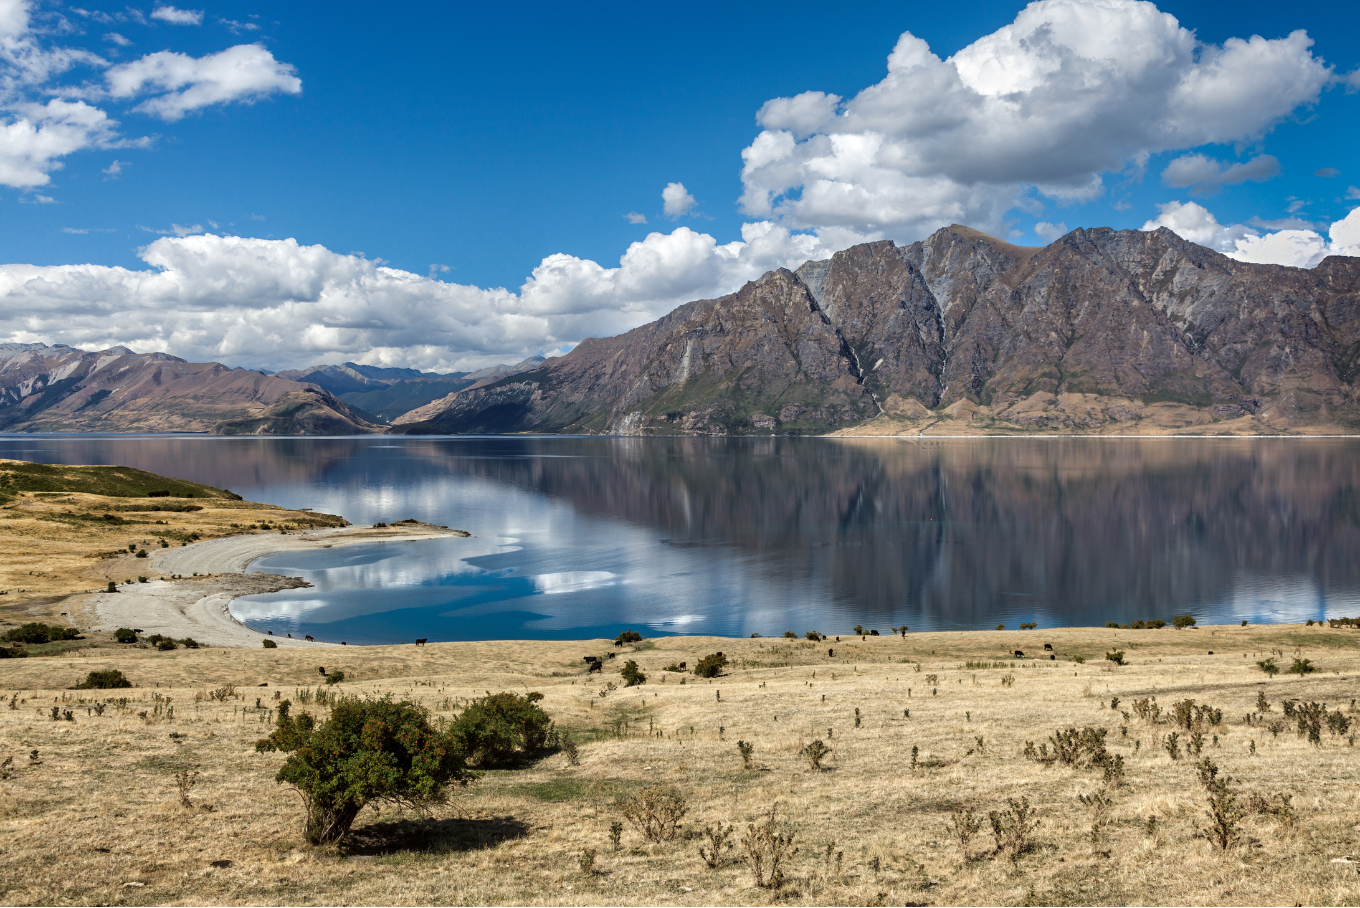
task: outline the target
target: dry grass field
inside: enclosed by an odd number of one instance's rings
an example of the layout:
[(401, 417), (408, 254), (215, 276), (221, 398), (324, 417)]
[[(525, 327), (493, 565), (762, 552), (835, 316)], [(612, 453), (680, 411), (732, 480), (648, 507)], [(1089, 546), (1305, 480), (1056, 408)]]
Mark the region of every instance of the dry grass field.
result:
[[(1360, 767), (1351, 729), (1310, 743), (1284, 715), (1285, 700), (1317, 701), (1355, 722), (1360, 630), (1279, 626), (1144, 630), (1077, 629), (925, 634), (830, 640), (663, 638), (628, 647), (592, 676), (581, 657), (616, 652), (611, 644), (495, 642), (333, 650), (152, 649), (97, 642), (55, 656), (0, 661), (0, 760), (11, 757), (0, 783), (0, 900), (14, 904), (1348, 904), (1360, 902)], [(410, 698), (444, 718), (486, 691), (542, 691), (547, 712), (579, 742), (579, 766), (560, 751), (518, 769), (487, 772), (429, 816), (369, 807), (342, 848), (306, 847), (299, 796), (273, 781), (284, 754), (255, 752), (281, 697), (324, 718), (327, 707), (300, 703), (299, 691), (317, 690), (318, 664), (347, 673), (342, 694)], [(774, 804), (796, 837), (782, 887), (757, 889), (737, 850), (711, 869), (699, 853), (704, 827), (731, 823), (735, 839)], [(1099, 768), (1043, 763), (1025, 756), (1026, 741), (1053, 751), (1050, 735), (1071, 726), (1105, 728), (1108, 752), (1123, 759), (1123, 779), (1106, 783)], [(655, 784), (673, 785), (688, 801), (681, 833), (669, 842), (647, 843), (624, 819), (617, 802)], [(1224, 851), (1200, 833), (1209, 825), (1195, 744), (1228, 776), (1244, 812), (1233, 845)], [(997, 853), (988, 813), (1008, 811), (1008, 799), (1026, 799), (1039, 823), (1024, 854)], [(663, 669), (721, 649), (730, 660), (725, 676), (709, 681)], [(120, 668), (137, 687), (129, 691), (71, 691), (89, 670)], [(1172, 704), (1189, 698), (1222, 711), (1198, 732), (1175, 727)], [(1317, 665), (1314, 675), (1266, 677), (1254, 664), (1272, 653), (1283, 667), (1302, 656)], [(950, 829), (957, 809), (972, 809), (982, 826), (964, 853)], [(637, 660), (648, 682), (624, 688), (618, 671), (626, 659)], [(819, 771), (801, 753), (814, 739), (830, 748)], [(1154, 697), (1162, 712), (1155, 721), (1134, 714), (1133, 701)], [(183, 802), (176, 774), (198, 773)], [(737, 741), (753, 744), (752, 767), (744, 768)], [(1124, 667), (1103, 658), (1113, 648), (1126, 651)], [(1164, 747), (1172, 733), (1179, 735), (1177, 760)], [(610, 838), (615, 822), (625, 823), (616, 849)], [(586, 849), (596, 852), (590, 872), (581, 867)], [(1088, 803), (1104, 789), (1108, 807)]]

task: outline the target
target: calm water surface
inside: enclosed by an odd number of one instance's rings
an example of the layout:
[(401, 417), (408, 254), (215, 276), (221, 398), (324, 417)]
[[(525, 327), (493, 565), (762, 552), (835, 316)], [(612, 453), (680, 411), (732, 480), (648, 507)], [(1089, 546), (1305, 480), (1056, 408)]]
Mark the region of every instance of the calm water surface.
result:
[(379, 544), (267, 556), (251, 569), (303, 576), (315, 587), (237, 600), (232, 611), (255, 628), (350, 643), (515, 638), (568, 639), (611, 636), (628, 626), (645, 633), (764, 634), (908, 625), (914, 630), (1101, 624), (1192, 613), (1202, 622), (1290, 622), (1360, 614), (1360, 439), (893, 439), (351, 438), (344, 439), (61, 436), (0, 436), (0, 456), (48, 462), (123, 464), (231, 489), (249, 499), (340, 514), (358, 524), (411, 518), (467, 529), (474, 538)]

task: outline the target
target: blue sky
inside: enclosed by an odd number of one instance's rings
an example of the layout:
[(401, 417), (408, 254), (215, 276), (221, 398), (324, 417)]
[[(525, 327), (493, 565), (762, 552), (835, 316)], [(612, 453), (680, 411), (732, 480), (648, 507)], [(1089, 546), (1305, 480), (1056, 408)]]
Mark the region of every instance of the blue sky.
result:
[[(823, 4), (645, 6), (634, 4), (394, 4), (219, 3), (164, 7), (0, 0), (0, 38), (7, 10), (27, 12), (27, 27), (10, 33), (46, 53), (85, 51), (98, 56), (25, 82), (13, 78), (16, 56), (0, 62), (0, 125), (13, 126), (56, 97), (118, 120), (75, 150), (39, 161), (40, 176), (0, 178), (0, 260), (67, 270), (0, 273), (0, 340), (127, 345), (270, 368), (348, 359), (446, 369), (568, 348), (582, 337), (627, 329), (695, 296), (729, 291), (766, 268), (881, 236), (910, 242), (956, 217), (1022, 244), (1041, 244), (1076, 226), (1140, 227), (1157, 219), (1191, 239), (1249, 259), (1311, 264), (1327, 251), (1328, 228), (1358, 205), (1360, 85), (1360, 12), (1337, 3), (1163, 2), (1156, 6), (1195, 34), (1194, 66), (1231, 39), (1309, 37), (1240, 70), (1271, 76), (1245, 98), (1207, 92), (1194, 109), (1141, 100), (1146, 80), (1074, 114), (1058, 91), (994, 134), (985, 108), (951, 137), (921, 143), (905, 126), (892, 141), (938, 163), (865, 177), (856, 151), (831, 156), (834, 182), (859, 194), (814, 199), (808, 176), (829, 165), (808, 150), (837, 129), (859, 141), (902, 111), (900, 101), (855, 110), (850, 99), (886, 78), (889, 55), (908, 31), (942, 60), (1016, 22), (1015, 42), (1033, 41), (1035, 16), (1020, 22), (1024, 3), (862, 3), (833, 13)], [(1150, 7), (1106, 0), (1075, 5), (1111, 17), (1080, 28), (1139, 39), (1117, 16), (1147, 17)], [(794, 137), (764, 172), (743, 173), (743, 150), (780, 130)], [(240, 47), (249, 82), (208, 75), (203, 59)], [(279, 246), (208, 248), (209, 236), (296, 242), (325, 249), (310, 256)], [(755, 223), (776, 226), (763, 251), (720, 252)], [(815, 99), (756, 121), (763, 104), (807, 92), (839, 95), (841, 106)], [(397, 303), (375, 260), (431, 282), (406, 284)], [(619, 268), (631, 243), (662, 264)], [(937, 162), (981, 150), (972, 171)], [(661, 191), (673, 182), (680, 202), (667, 217)], [(174, 246), (179, 234), (201, 234), (199, 245)], [(952, 115), (950, 96), (940, 95), (937, 111)], [(357, 295), (326, 287), (373, 285)], [(81, 265), (129, 268), (132, 277)], [(976, 179), (1003, 187), (973, 192)]]

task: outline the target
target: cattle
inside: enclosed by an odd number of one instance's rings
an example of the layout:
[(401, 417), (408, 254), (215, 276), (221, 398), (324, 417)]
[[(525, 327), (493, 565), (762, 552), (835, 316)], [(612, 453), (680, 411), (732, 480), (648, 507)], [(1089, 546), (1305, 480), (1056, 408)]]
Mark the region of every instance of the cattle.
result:
[(321, 676), (326, 676), (326, 671), (324, 667), (318, 667), (318, 671)]
[(623, 644), (622, 640), (615, 640), (613, 644), (616, 647), (622, 648)]
[(262, 682), (257, 686), (262, 687), (266, 687), (268, 686), (268, 682)]
[(715, 655), (719, 657), (724, 657), (724, 654), (720, 651), (715, 654)]
[(1208, 655), (1213, 655), (1214, 653), (1214, 651), (1208, 651)]
[(583, 661), (590, 663), (598, 662), (600, 661), (599, 657), (591, 655), (583, 656)]
[(1020, 658), (1024, 656), (1023, 651), (1019, 650), (1015, 650), (1014, 653), (1015, 657)]
[(1051, 653), (1049, 657), (1051, 661), (1056, 661), (1056, 656), (1052, 654)]
[(681, 661), (678, 665), (679, 668), (683, 670), (687, 668), (687, 662), (683, 661)]
[(829, 648), (828, 651), (828, 657), (834, 657), (834, 648)]
[(287, 636), (288, 639), (292, 639), (292, 637), (291, 633), (288, 633)]
[(418, 638), (415, 642), (415, 646), (424, 646), (427, 642), (428, 638)]
[(601, 672), (603, 667), (602, 662), (598, 661), (589, 662), (588, 669), (588, 673)]
[(1053, 651), (1053, 646), (1048, 643), (1044, 643), (1044, 651)]
[(274, 635), (272, 631), (271, 629), (271, 631), (267, 631), (267, 632), (269, 636), (273, 636)]
[(305, 640), (309, 642), (315, 642), (315, 638), (313, 636), (309, 635), (305, 635)]
[(341, 644), (339, 645), (345, 646), (348, 644), (344, 641), (341, 641)]

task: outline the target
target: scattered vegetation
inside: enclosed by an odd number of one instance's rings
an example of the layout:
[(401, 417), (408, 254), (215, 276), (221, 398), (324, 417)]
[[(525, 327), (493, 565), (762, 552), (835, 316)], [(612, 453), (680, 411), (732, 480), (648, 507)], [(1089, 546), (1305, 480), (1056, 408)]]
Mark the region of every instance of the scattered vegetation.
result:
[(645, 788), (632, 797), (619, 799), (619, 808), (624, 817), (646, 841), (658, 843), (672, 840), (678, 833), (681, 820), (688, 811), (687, 799), (676, 787), (668, 785), (658, 785)]
[(90, 671), (84, 680), (75, 686), (75, 689), (87, 690), (92, 689), (112, 689), (131, 688), (132, 684), (120, 670), (112, 669)]

